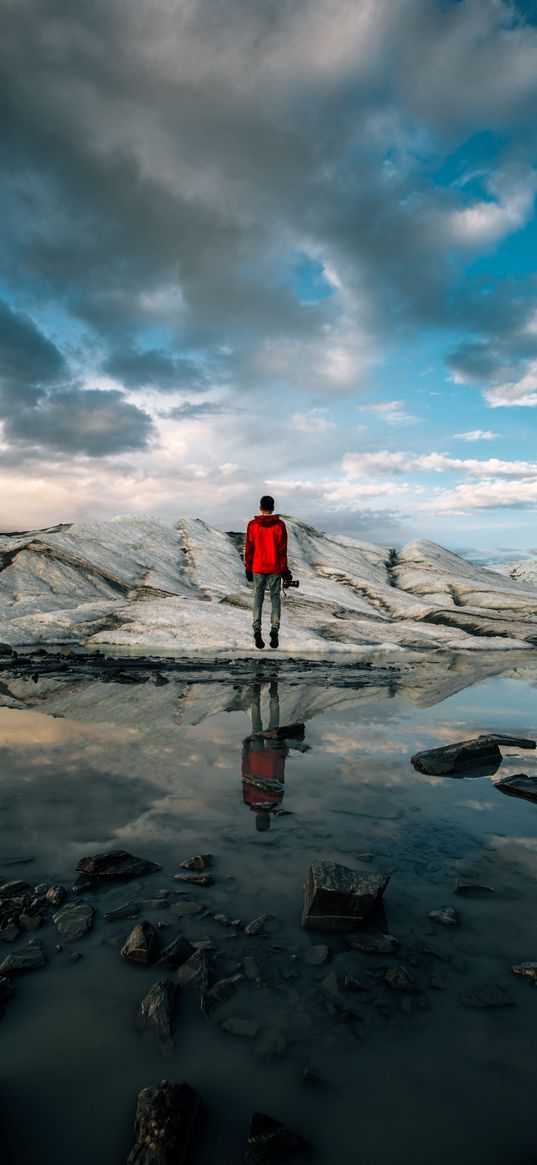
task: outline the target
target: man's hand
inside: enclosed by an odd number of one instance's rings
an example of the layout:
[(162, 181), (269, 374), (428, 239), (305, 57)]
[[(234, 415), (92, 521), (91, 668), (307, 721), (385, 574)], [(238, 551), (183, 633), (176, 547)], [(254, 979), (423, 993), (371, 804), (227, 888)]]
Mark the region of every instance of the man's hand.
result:
[(245, 571), (246, 578), (249, 583), (253, 582), (253, 573), (250, 569)]
[(287, 569), (281, 572), (281, 577), (284, 587), (290, 584), (293, 578), (291, 571)]

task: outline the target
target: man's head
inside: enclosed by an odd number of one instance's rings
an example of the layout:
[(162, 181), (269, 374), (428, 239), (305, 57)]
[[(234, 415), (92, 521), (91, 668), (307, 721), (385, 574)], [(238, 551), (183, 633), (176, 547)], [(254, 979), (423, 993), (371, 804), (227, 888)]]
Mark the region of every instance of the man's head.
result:
[(274, 510), (275, 506), (274, 498), (269, 495), (263, 495), (260, 500), (260, 508), (263, 514), (272, 514)]

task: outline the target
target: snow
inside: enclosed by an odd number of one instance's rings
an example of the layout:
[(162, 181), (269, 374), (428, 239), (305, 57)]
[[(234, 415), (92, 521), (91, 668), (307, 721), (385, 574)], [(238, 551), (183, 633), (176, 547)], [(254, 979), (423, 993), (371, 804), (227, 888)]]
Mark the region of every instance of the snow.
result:
[[(252, 643), (251, 618), (252, 587), (247, 583), (236, 540), (196, 519), (179, 519), (176, 523), (145, 516), (125, 516), (116, 519), (0, 537), (0, 611), (2, 618), (1, 640), (14, 646), (68, 643), (92, 647), (115, 646), (141, 653), (165, 651), (188, 655), (257, 654)], [(413, 541), (396, 554), (388, 548), (322, 532), (289, 517), (289, 563), (301, 589), (289, 591), (283, 600), (281, 648), (275, 655), (399, 652), (405, 649), (504, 650), (537, 644), (537, 564), (524, 563), (486, 569), (475, 565), (429, 541)], [(269, 610), (265, 607), (265, 628), (269, 628)]]

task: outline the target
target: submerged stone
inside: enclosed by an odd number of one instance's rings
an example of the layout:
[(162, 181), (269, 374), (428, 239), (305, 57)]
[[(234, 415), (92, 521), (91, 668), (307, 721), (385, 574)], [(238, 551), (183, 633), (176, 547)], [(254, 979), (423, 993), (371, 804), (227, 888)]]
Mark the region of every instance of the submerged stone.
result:
[(535, 749), (536, 741), (500, 734), (486, 734), (478, 737), (414, 754), (411, 758), (411, 762), (415, 769), (429, 775), (472, 775), (472, 770), (481, 770), (473, 775), (492, 775), (501, 764), (502, 756), (499, 745), (514, 746), (526, 749)]
[(231, 1034), (237, 1035), (248, 1038), (253, 1038), (259, 1033), (259, 1024), (254, 1020), (235, 1016), (227, 1019), (221, 1025), (222, 1029)]
[(305, 962), (311, 965), (323, 965), (328, 960), (330, 952), (328, 946), (324, 944), (309, 947), (305, 952), (304, 957)]
[(247, 1150), (245, 1157), (245, 1165), (270, 1165), (274, 1162), (284, 1162), (311, 1151), (311, 1145), (301, 1136), (273, 1118), (263, 1113), (257, 1112), (251, 1116)]
[(4, 959), (0, 963), (0, 976), (8, 975), (15, 975), (43, 967), (47, 961), (45, 953), (41, 945), (37, 939), (31, 939), (24, 947), (12, 952)]
[(529, 961), (514, 965), (511, 968), (512, 973), (524, 979), (529, 982), (534, 986), (537, 986), (537, 962)]
[(497, 892), (493, 888), (484, 884), (476, 883), (470, 883), (459, 881), (457, 881), (455, 892), (460, 895), (468, 897), (478, 897), (494, 894)]
[(155, 1039), (165, 1054), (170, 1054), (173, 1050), (172, 1028), (176, 997), (178, 987), (169, 979), (163, 978), (154, 983), (140, 1005), (138, 1017), (138, 1024), (142, 1030), (148, 1031)]
[(187, 873), (183, 874), (178, 874), (174, 875), (175, 880), (185, 883), (189, 883), (201, 886), (209, 886), (214, 885), (215, 879), (211, 874), (201, 873)]
[(454, 927), (458, 925), (458, 917), (455, 911), (452, 907), (445, 907), (441, 909), (432, 911), (428, 914), (430, 919), (435, 922), (446, 927)]
[(208, 988), (210, 973), (210, 953), (203, 947), (194, 951), (192, 955), (184, 961), (177, 971), (176, 978), (176, 982), (182, 986), (190, 986), (199, 988), (202, 994), (206, 992)]
[(94, 917), (94, 910), (91, 905), (83, 903), (70, 903), (53, 915), (53, 921), (60, 936), (64, 942), (71, 942), (76, 941), (85, 935), (92, 928)]
[(386, 955), (395, 954), (399, 946), (399, 940), (392, 935), (380, 934), (349, 935), (345, 940), (351, 948), (365, 954), (373, 954)]
[(412, 991), (416, 990), (416, 983), (413, 977), (404, 966), (389, 967), (385, 972), (384, 976), (384, 980), (388, 986), (393, 990)]
[(497, 1008), (513, 1006), (514, 1002), (511, 996), (502, 988), (495, 985), (488, 985), (476, 992), (465, 995), (462, 999), (463, 1004), (468, 1007), (475, 1009)]
[(255, 936), (260, 934), (268, 928), (272, 930), (277, 922), (278, 921), (275, 915), (268, 913), (259, 916), (250, 922), (244, 929), (244, 934), (248, 936)]
[(125, 918), (132, 918), (137, 916), (140, 912), (138, 904), (134, 901), (129, 901), (103, 914), (106, 920), (112, 921)]
[(138, 1095), (135, 1129), (136, 1142), (127, 1159), (127, 1165), (186, 1165), (191, 1152), (197, 1124), (201, 1110), (201, 1101), (198, 1093), (186, 1083), (176, 1084), (164, 1080), (156, 1087), (143, 1088)]
[(537, 802), (537, 776), (524, 774), (523, 773), (505, 777), (496, 782), (495, 787), (500, 791), (507, 794), (534, 802)]
[(0, 885), (0, 898), (9, 898), (22, 892), (30, 887), (30, 885), (27, 881), (21, 880), (13, 880)]
[(237, 974), (226, 978), (224, 978), (215, 983), (213, 987), (203, 993), (201, 1000), (201, 1010), (207, 1018), (225, 1004), (244, 980), (242, 974)]
[(157, 931), (149, 921), (143, 921), (134, 927), (121, 950), (121, 954), (128, 962), (147, 964), (154, 962), (158, 955), (159, 949), (159, 939)]
[(111, 850), (86, 857), (80, 860), (76, 867), (76, 872), (84, 875), (86, 879), (97, 880), (130, 880), (160, 870), (161, 866), (157, 863), (136, 857), (126, 851), (120, 850)]
[(159, 967), (168, 970), (176, 970), (189, 960), (194, 953), (194, 949), (185, 936), (180, 935), (164, 949), (158, 963)]
[(174, 906), (175, 913), (180, 917), (201, 912), (204, 908), (202, 904), (193, 900), (179, 900)]
[(358, 872), (337, 863), (328, 861), (313, 862), (307, 876), (305, 890), (302, 924), (305, 928), (332, 931), (346, 931), (356, 929), (368, 916), (379, 902), (389, 881), (389, 874)]

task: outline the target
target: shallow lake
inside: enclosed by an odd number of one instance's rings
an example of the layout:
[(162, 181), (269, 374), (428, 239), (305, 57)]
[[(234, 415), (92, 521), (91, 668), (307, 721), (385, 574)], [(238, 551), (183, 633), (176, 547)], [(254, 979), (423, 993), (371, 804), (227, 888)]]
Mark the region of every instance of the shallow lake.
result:
[[(494, 782), (508, 773), (537, 773), (537, 754), (508, 747), (498, 773), (473, 780), (423, 776), (410, 765), (411, 753), (488, 732), (505, 732), (535, 739), (537, 667), (527, 655), (516, 678), (494, 675), (433, 704), (437, 686), (417, 669), (415, 681), (343, 686), (252, 668), (249, 677), (201, 683), (127, 684), (21, 678), (4, 684), (0, 714), (0, 878), (73, 887), (77, 861), (93, 851), (122, 848), (162, 864), (160, 873), (78, 897), (96, 907), (95, 925), (87, 936), (57, 952), (58, 935), (50, 920), (36, 933), (49, 958), (45, 968), (18, 977), (1, 1026), (0, 1121), (5, 1165), (114, 1165), (125, 1160), (132, 1145), (137, 1091), (162, 1079), (186, 1081), (200, 1092), (205, 1110), (195, 1161), (209, 1165), (243, 1161), (250, 1113), (265, 1111), (309, 1139), (318, 1163), (384, 1165), (396, 1158), (418, 1165), (476, 1165), (527, 1165), (537, 1154), (534, 1112), (537, 991), (510, 973), (513, 963), (537, 959), (537, 805), (498, 792)], [(216, 978), (234, 973), (248, 954), (257, 963), (258, 979), (245, 982), (212, 1021), (203, 1018), (196, 991), (184, 988), (177, 1002), (173, 1053), (166, 1058), (136, 1026), (137, 1006), (161, 971), (127, 965), (119, 951), (136, 920), (106, 921), (102, 914), (133, 898), (159, 931), (163, 947), (181, 932), (192, 941), (212, 940)], [(302, 929), (303, 879), (315, 859), (330, 859), (363, 871), (381, 870), (391, 874), (378, 927), (401, 940), (397, 957), (362, 955), (350, 949), (343, 936)], [(183, 860), (206, 851), (213, 855), (213, 887), (183, 886), (173, 879)], [(304, 720), (304, 740), (259, 747), (258, 728)], [(252, 938), (214, 921), (215, 912), (246, 923), (265, 912), (277, 916), (268, 933)], [(503, 988), (512, 1006), (476, 1008), (463, 1002), (489, 986)], [(390, 991), (383, 974), (391, 966), (404, 965), (416, 983), (413, 992)], [(454, 893), (457, 880), (487, 883), (496, 893), (469, 899)], [(256, 1022), (256, 1033), (246, 1038), (222, 1029), (224, 1020), (239, 1016)], [(460, 925), (448, 929), (430, 921), (429, 911), (454, 906)], [(268, 797), (249, 777), (260, 773), (283, 786)], [(316, 966), (305, 958), (320, 943), (329, 947), (328, 962)], [(33, 937), (23, 934), (14, 944), (0, 943), (1, 958)], [(361, 990), (345, 991), (345, 971), (360, 979)], [(306, 1067), (322, 1079), (316, 1084), (303, 1082)], [(199, 911), (182, 915), (184, 901), (197, 902)], [(156, 894), (166, 889), (169, 896), (155, 907)]]

